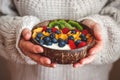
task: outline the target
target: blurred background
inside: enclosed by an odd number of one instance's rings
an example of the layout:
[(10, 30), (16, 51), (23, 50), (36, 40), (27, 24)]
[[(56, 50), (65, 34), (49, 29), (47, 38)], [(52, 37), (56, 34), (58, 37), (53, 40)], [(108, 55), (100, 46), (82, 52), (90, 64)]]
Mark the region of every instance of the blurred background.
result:
[[(9, 72), (9, 71), (6, 66), (5, 60), (1, 57), (0, 58), (0, 80), (11, 80), (10, 74), (11, 75)], [(120, 80), (120, 58), (119, 60), (115, 62), (113, 67), (111, 71), (110, 72), (109, 76), (109, 80)]]

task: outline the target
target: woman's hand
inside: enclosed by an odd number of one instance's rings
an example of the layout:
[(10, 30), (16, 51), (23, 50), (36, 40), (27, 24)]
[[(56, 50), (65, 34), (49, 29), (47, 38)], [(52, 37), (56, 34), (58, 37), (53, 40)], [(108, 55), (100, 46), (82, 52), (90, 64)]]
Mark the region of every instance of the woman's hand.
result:
[(84, 24), (93, 30), (96, 41), (96, 45), (94, 47), (90, 49), (86, 58), (84, 58), (77, 63), (73, 64), (73, 67), (77, 67), (82, 66), (85, 64), (87, 64), (93, 61), (95, 57), (95, 54), (100, 51), (103, 45), (103, 42), (101, 32), (100, 25), (97, 23), (91, 20), (87, 19), (82, 22)]
[(27, 56), (28, 56), (39, 64), (44, 65), (42, 66), (52, 67), (56, 67), (56, 64), (52, 63), (51, 64), (51, 60), (45, 57), (41, 56), (40, 57), (40, 52), (42, 55), (43, 50), (44, 49), (40, 46), (34, 44), (29, 41), (31, 37), (31, 31), (28, 29), (24, 29), (22, 32), (22, 36), (20, 42), (19, 41), (19, 46), (23, 53)]

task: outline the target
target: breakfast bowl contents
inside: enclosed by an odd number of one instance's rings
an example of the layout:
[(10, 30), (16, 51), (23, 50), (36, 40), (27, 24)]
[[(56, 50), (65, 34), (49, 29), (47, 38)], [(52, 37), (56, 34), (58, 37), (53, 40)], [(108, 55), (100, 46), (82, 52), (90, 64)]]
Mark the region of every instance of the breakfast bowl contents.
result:
[(75, 63), (79, 61), (83, 58), (87, 56), (88, 51), (94, 44), (95, 43), (93, 33), (91, 29), (80, 22), (79, 22), (72, 20), (67, 20), (59, 19), (57, 20), (50, 20), (42, 22), (33, 27), (32, 32), (32, 36), (31, 41), (34, 43), (39, 45), (43, 47), (44, 51), (43, 53), (40, 53), (40, 55), (50, 58), (52, 62), (60, 64), (70, 64)]

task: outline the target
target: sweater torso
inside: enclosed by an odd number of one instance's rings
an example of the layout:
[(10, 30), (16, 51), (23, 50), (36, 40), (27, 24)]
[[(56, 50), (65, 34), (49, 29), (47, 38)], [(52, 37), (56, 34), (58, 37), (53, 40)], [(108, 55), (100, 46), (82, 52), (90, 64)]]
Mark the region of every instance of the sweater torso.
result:
[(82, 17), (83, 17), (93, 14), (99, 13), (102, 8), (105, 4), (107, 0), (14, 0), (16, 6), (18, 11), (21, 16), (27, 15), (31, 15), (39, 17), (41, 21), (51, 19), (71, 19), (76, 20)]

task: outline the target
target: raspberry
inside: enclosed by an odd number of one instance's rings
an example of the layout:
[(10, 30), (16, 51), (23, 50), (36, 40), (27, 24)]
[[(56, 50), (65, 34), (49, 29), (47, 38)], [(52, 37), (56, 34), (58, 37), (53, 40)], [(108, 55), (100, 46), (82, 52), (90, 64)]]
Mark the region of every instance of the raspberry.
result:
[(88, 32), (87, 30), (83, 30), (82, 33), (83, 34), (85, 35), (89, 33)]
[(54, 27), (52, 28), (52, 32), (56, 32), (58, 29)]
[(70, 31), (68, 28), (63, 28), (62, 31), (65, 35), (66, 34)]
[(78, 44), (78, 48), (80, 48), (86, 46), (87, 44), (87, 43), (83, 41)]
[(73, 40), (68, 40), (68, 43), (71, 49), (75, 49), (76, 47), (76, 46)]
[(47, 30), (47, 26), (43, 26), (43, 30), (41, 31), (46, 31)]

